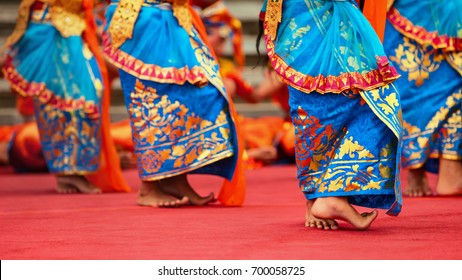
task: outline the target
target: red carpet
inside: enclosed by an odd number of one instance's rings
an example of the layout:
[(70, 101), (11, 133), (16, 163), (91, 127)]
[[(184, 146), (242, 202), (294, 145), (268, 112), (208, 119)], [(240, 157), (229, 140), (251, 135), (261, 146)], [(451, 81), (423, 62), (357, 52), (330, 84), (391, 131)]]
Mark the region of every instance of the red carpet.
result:
[[(53, 191), (54, 179), (49, 175), (16, 175), (6, 169), (0, 170), (0, 259), (7, 259), (462, 259), (462, 197), (405, 199), (403, 212), (398, 218), (390, 217), (381, 212), (378, 218), (368, 232), (358, 232), (343, 224), (347, 229), (333, 232), (305, 228), (303, 224), (304, 210), (304, 199), (297, 187), (294, 166), (277, 166), (248, 172), (248, 194), (245, 206), (241, 208), (227, 208), (219, 206), (211, 206), (199, 208), (161, 209), (135, 206), (136, 192), (128, 194), (80, 195), (58, 195)], [(191, 183), (204, 194), (217, 190), (220, 180), (214, 177), (194, 176)], [(140, 184), (135, 170), (124, 173), (136, 190)]]

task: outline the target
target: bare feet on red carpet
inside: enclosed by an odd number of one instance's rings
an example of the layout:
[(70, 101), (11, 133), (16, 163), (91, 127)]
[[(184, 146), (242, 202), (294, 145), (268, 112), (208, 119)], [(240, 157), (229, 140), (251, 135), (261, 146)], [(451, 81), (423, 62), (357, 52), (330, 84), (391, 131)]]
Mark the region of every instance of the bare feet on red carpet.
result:
[(349, 223), (359, 230), (367, 230), (370, 226), (372, 222), (376, 219), (378, 213), (375, 209), (372, 212), (359, 214), (351, 205), (348, 201), (346, 197), (328, 197), (324, 198), (317, 198), (313, 204), (311, 209), (313, 216), (319, 219), (332, 220), (341, 220), (345, 221)]
[(187, 197), (191, 205), (199, 206), (203, 206), (216, 201), (215, 197), (213, 192), (206, 196), (202, 197), (192, 188), (187, 179), (187, 174), (182, 174), (176, 176), (160, 180), (159, 180), (162, 191), (169, 195), (173, 196), (177, 198)]
[(462, 195), (462, 161), (458, 160), (454, 160), (440, 159), (439, 172), (438, 180), (437, 184), (436, 191), (438, 195), (445, 195), (449, 196), (454, 195)]
[(56, 175), (57, 183), (57, 187), (56, 189), (58, 193), (67, 194), (79, 193), (90, 194), (99, 194), (103, 191), (97, 187), (90, 183), (84, 176), (78, 175)]
[(426, 168), (422, 167), (417, 169), (408, 169), (408, 185), (406, 189), (403, 193), (405, 196), (414, 197), (430, 196), (434, 194), (433, 193), (429, 185), (425, 169)]
[(305, 225), (306, 227), (323, 229), (326, 230), (337, 230), (338, 228), (338, 224), (335, 220), (331, 219), (319, 219), (313, 216), (311, 209), (314, 202), (314, 200), (307, 200), (306, 203), (306, 208)]
[(153, 181), (151, 182), (147, 181), (143, 181), (138, 195), (137, 203), (141, 206), (158, 207), (170, 208), (183, 206), (188, 204), (189, 200), (187, 197), (177, 198), (166, 193), (161, 189), (158, 181)]

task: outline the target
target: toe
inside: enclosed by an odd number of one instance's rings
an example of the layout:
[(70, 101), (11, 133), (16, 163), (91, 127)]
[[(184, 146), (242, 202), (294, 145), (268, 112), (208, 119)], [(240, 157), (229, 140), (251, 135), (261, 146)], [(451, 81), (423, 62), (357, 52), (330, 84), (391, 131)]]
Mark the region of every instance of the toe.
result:
[(338, 228), (338, 223), (336, 221), (332, 220), (328, 222), (330, 229), (335, 230), (339, 229)]

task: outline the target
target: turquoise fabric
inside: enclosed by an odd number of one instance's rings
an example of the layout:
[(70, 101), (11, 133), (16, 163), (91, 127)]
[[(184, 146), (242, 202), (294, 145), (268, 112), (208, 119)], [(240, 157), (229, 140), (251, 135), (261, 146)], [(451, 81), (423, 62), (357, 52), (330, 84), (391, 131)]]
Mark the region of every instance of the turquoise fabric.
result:
[[(363, 74), (378, 69), (377, 58), (385, 56), (385, 52), (374, 30), (362, 14), (355, 1), (291, 0), (284, 0), (283, 5), (282, 21), (279, 25), (275, 45), (275, 54), (282, 58), (291, 68), (306, 75), (313, 76), (323, 75), (328, 76), (337, 76), (343, 73), (357, 72)], [(266, 7), (266, 2), (263, 7)]]

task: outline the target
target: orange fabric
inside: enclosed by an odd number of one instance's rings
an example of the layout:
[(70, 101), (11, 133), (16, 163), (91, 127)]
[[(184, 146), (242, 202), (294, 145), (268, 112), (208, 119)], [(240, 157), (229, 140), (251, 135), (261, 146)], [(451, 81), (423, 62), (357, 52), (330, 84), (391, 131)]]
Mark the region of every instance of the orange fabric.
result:
[(219, 58), (220, 72), (223, 78), (229, 79), (233, 81), (236, 87), (236, 94), (250, 103), (255, 103), (255, 100), (250, 96), (253, 92), (253, 88), (242, 78), (241, 70), (237, 69), (233, 61), (225, 58)]
[(16, 158), (10, 158), (10, 164), (23, 167), (27, 170), (38, 171), (45, 171), (47, 168), (47, 164), (43, 155), (42, 150), (38, 128), (36, 122), (23, 123), (25, 124), (6, 126), (0, 126), (0, 143), (5, 144), (10, 144), (11, 154), (9, 154)]
[(16, 98), (16, 107), (19, 113), (23, 116), (33, 116), (34, 114), (34, 101), (33, 97), (29, 96), (25, 97), (26, 96), (17, 95)]
[(283, 125), (283, 134), (280, 141), (280, 145), (284, 151), (287, 156), (295, 157), (295, 129), (292, 123), (290, 122), (285, 122)]
[(129, 119), (114, 123), (111, 124), (110, 133), (111, 133), (111, 137), (113, 140), (117, 148), (119, 149), (133, 152), (134, 150), (134, 146), (132, 137), (132, 133), (131, 128), (130, 121)]
[(273, 146), (275, 138), (280, 131), (284, 123), (284, 119), (280, 117), (274, 116), (265, 116), (267, 117), (253, 118), (240, 117), (241, 132), (245, 139), (246, 149), (249, 149), (262, 147)]
[[(230, 181), (226, 180), (224, 181), (218, 196), (218, 201), (222, 204), (228, 206), (242, 206), (244, 202), (246, 189), (245, 174), (245, 168), (243, 160), (244, 146), (244, 141), (240, 133), (240, 127), (238, 121), (238, 117), (235, 110), (233, 101), (228, 97), (229, 110), (235, 126), (238, 139), (237, 156), (237, 161), (232, 180)], [(213, 54), (213, 50), (208, 42), (207, 35), (205, 28), (200, 17), (189, 4), (189, 9), (192, 16), (193, 25), (195, 27), (204, 43), (208, 46), (213, 55), (217, 57)]]
[(382, 42), (384, 37), (386, 21), (387, 5), (388, 0), (369, 0), (365, 1), (363, 13), (368, 20), (371, 24), (374, 29)]
[(0, 126), (0, 143), (4, 143), (8, 142), (11, 138), (15, 130), (15, 126)]
[(47, 165), (45, 159), (43, 155), (42, 150), (38, 128), (36, 122), (30, 122), (26, 124), (21, 125), (16, 128), (16, 134), (12, 148), (17, 149), (19, 153), (14, 153), (17, 155), (21, 155), (23, 162), (27, 162), (27, 165), (32, 169), (46, 169)]
[[(240, 116), (240, 120), (241, 132), (245, 140), (245, 147), (247, 150), (273, 146), (274, 147), (281, 147), (286, 155), (292, 157), (294, 156), (295, 142), (295, 134), (294, 127), (291, 122), (285, 121), (282, 117), (272, 116), (268, 116), (257, 118), (247, 118)], [(263, 163), (248, 156), (246, 157), (247, 169), (255, 169), (264, 165)]]
[(272, 101), (278, 105), (284, 112), (288, 117), (290, 113), (289, 98), (289, 93), (288, 88), (287, 86), (283, 86), (282, 89), (275, 93), (273, 97), (272, 96)]
[(96, 32), (96, 26), (93, 15), (93, 0), (84, 0), (83, 5), (85, 12), (87, 26), (83, 34), (84, 39), (93, 53), (98, 63), (103, 78), (104, 92), (103, 91), (101, 122), (102, 122), (101, 131), (102, 135), (100, 168), (96, 174), (87, 176), (88, 180), (106, 192), (114, 191), (129, 192), (132, 190), (123, 178), (120, 163), (114, 143), (111, 138), (110, 131), (110, 119), (109, 115), (110, 99), (110, 86), (107, 69), (105, 65), (104, 59), (100, 50)]

